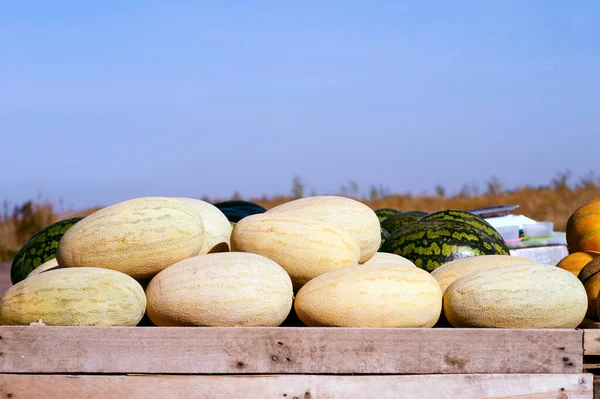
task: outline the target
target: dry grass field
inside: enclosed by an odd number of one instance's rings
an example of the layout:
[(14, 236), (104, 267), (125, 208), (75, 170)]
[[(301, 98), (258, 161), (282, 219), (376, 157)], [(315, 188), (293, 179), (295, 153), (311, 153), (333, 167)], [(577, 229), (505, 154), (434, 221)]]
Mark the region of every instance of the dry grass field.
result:
[(12, 284), (10, 280), (10, 263), (0, 263), (0, 297)]
[[(548, 185), (537, 187), (526, 187), (513, 190), (505, 190), (497, 179), (493, 178), (486, 185), (485, 193), (479, 193), (476, 187), (465, 186), (458, 195), (447, 196), (443, 187), (439, 186), (435, 188), (436, 195), (394, 195), (381, 188), (371, 187), (368, 194), (361, 195), (356, 184), (351, 181), (341, 187), (339, 195), (353, 197), (374, 209), (383, 208), (393, 208), (403, 211), (418, 210), (430, 212), (446, 209), (457, 209), (466, 210), (490, 206), (505, 205), (520, 205), (516, 212), (540, 221), (554, 221), (555, 231), (564, 231), (569, 216), (579, 207), (592, 199), (600, 196), (600, 180), (591, 174), (573, 184), (569, 184), (570, 173), (558, 173)], [(12, 205), (5, 201), (3, 210), (0, 214), (0, 261), (10, 262), (18, 250), (36, 231), (55, 221), (77, 215), (87, 215), (94, 212), (97, 208), (73, 212), (59, 212), (54, 204), (39, 199), (25, 202), (21, 204)], [(232, 198), (252, 201), (268, 209), (279, 204), (304, 196), (306, 191), (301, 179), (297, 177), (293, 180), (292, 195), (288, 196), (253, 198), (244, 198), (236, 193)], [(212, 203), (229, 199), (225, 198), (214, 199), (202, 198)]]

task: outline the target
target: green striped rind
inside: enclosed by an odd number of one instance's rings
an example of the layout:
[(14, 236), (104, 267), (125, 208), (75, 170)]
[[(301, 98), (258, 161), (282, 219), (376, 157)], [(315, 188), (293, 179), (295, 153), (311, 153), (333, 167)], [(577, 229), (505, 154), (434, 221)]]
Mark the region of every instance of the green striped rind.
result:
[(404, 213), (402, 214), (392, 215), (385, 219), (380, 223), (383, 228), (387, 231), (392, 233), (403, 226), (416, 221), (422, 218), (422, 216), (413, 214), (408, 214)]
[(56, 257), (56, 251), (60, 238), (76, 223), (82, 219), (82, 217), (75, 217), (56, 222), (40, 230), (30, 238), (26, 244), (21, 248), (14, 258), (11, 267), (11, 282), (15, 284), (25, 279), (29, 273), (42, 264)]
[(257, 204), (248, 201), (238, 200), (232, 200), (226, 201), (212, 204), (224, 213), (227, 218), (230, 222), (237, 222), (243, 218), (250, 215), (262, 213), (266, 212), (265, 208)]
[(478, 216), (468, 212), (460, 210), (446, 210), (442, 211), (436, 212), (425, 217), (424, 220), (429, 219), (458, 220), (471, 225), (479, 229), (493, 239), (508, 253), (509, 249), (505, 241), (498, 231), (490, 224), (482, 218)]
[(381, 244), (379, 249), (380, 251), (383, 246), (385, 241), (389, 238), (390, 234), (390, 233), (386, 231), (383, 227), (380, 227), (381, 240)]
[(388, 217), (394, 215), (403, 213), (400, 211), (395, 209), (389, 208), (382, 208), (374, 211), (378, 218), (380, 222), (381, 222)]
[(423, 220), (406, 225), (392, 233), (383, 246), (381, 252), (393, 253), (407, 258), (420, 268), (431, 271), (444, 264), (459, 259), (473, 256), (498, 254), (506, 255), (510, 254), (493, 240), (472, 225), (456, 220), (433, 219)]
[(423, 211), (418, 211), (418, 210), (416, 211), (412, 211), (404, 212), (404, 214), (419, 215), (417, 216), (424, 217), (429, 215), (428, 213)]

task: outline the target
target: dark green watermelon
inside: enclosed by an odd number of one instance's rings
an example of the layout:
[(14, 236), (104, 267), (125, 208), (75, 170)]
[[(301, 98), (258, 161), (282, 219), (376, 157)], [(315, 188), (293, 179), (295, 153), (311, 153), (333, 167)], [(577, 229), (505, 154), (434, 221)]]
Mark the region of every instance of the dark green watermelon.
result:
[(265, 208), (257, 204), (248, 201), (238, 200), (231, 200), (229, 201), (225, 201), (212, 204), (223, 212), (230, 222), (237, 222), (243, 218), (250, 215), (262, 213), (267, 212)]
[(400, 211), (395, 209), (389, 208), (382, 208), (374, 211), (378, 218), (380, 222), (384, 220), (386, 218), (393, 215), (399, 214), (403, 213)]
[(497, 242), (498, 245), (502, 246), (504, 250), (508, 253), (509, 249), (504, 239), (496, 229), (484, 219), (467, 211), (457, 210), (445, 210), (433, 213), (425, 217), (423, 220), (431, 219), (454, 220), (461, 221), (469, 224), (479, 229)]
[(402, 213), (402, 214), (393, 215), (383, 220), (380, 224), (386, 231), (392, 233), (396, 230), (405, 225), (416, 221), (422, 218), (422, 216), (413, 214)]
[(382, 227), (380, 227), (381, 239), (381, 244), (379, 250), (381, 249), (385, 241), (390, 236), (389, 232), (388, 232)]
[(60, 238), (76, 223), (83, 217), (75, 217), (56, 222), (36, 232), (19, 251), (14, 258), (11, 267), (11, 282), (15, 284), (25, 279), (29, 273), (42, 264), (56, 257), (56, 251)]
[(474, 226), (457, 220), (431, 219), (422, 219), (416, 222), (405, 225), (392, 233), (381, 248), (381, 252), (395, 253), (412, 261), (416, 266), (426, 270), (431, 271), (444, 264), (458, 259), (475, 256), (500, 254), (505, 255), (510, 254), (504, 248)]
[(418, 210), (416, 211), (412, 211), (404, 212), (404, 214), (416, 215), (422, 217), (428, 216), (429, 214), (429, 213), (422, 211), (418, 211)]

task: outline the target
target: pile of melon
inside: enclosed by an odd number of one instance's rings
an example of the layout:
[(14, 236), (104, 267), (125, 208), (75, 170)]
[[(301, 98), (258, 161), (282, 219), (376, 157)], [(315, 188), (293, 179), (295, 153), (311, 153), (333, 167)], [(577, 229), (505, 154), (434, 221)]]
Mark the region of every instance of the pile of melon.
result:
[[(27, 325), (40, 322), (50, 326), (135, 326), (147, 324), (158, 326), (281, 326), (293, 316), (308, 327), (429, 328), (448, 322), (453, 327), (510, 328), (575, 328), (582, 322), (588, 310), (588, 295), (583, 283), (572, 273), (564, 269), (494, 251), (502, 246), (492, 231), (469, 215), (464, 215), (466, 222), (451, 220), (444, 224), (447, 216), (421, 214), (391, 234), (389, 248), (420, 256), (415, 240), (442, 248), (433, 269), (391, 251), (382, 251), (382, 215), (357, 200), (336, 196), (318, 196), (291, 201), (267, 210), (256, 208), (245, 214), (190, 198), (152, 197), (137, 198), (106, 207), (74, 223), (57, 241), (54, 257), (43, 264), (39, 259), (30, 273), (7, 290), (0, 300), (0, 325)], [(468, 239), (474, 240), (483, 249), (490, 247), (491, 254), (466, 252), (456, 245)], [(430, 229), (456, 225), (460, 231), (445, 235)]]
[(570, 272), (577, 277), (585, 287), (588, 303), (586, 315), (586, 323), (600, 321), (600, 301), (598, 301), (600, 289), (600, 247), (600, 199), (595, 199), (576, 209), (567, 222), (566, 237), (569, 251), (569, 255), (560, 261), (557, 266)]

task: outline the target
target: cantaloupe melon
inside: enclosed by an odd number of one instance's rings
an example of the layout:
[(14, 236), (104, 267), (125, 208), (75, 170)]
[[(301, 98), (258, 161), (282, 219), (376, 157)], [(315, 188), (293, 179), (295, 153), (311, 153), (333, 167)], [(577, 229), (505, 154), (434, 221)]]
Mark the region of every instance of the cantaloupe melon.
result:
[(594, 252), (576, 252), (568, 255), (560, 261), (556, 266), (569, 271), (578, 277), (580, 271), (592, 260), (599, 256), (600, 253)]
[(27, 278), (41, 273), (47, 270), (53, 269), (59, 267), (56, 258), (54, 258), (40, 265), (31, 271), (27, 276)]
[(586, 318), (594, 320), (598, 320), (599, 316), (597, 312), (597, 304), (599, 296), (600, 288), (600, 273), (596, 273), (590, 277), (585, 280), (584, 285), (587, 296), (588, 301), (588, 305), (586, 314)]
[(232, 230), (232, 226), (224, 213), (215, 206), (202, 200), (191, 198), (178, 198), (181, 200), (193, 206), (198, 212), (203, 220), (204, 230), (204, 236), (203, 245), (199, 254), (203, 254), (219, 252), (228, 252), (230, 247), (230, 238)]
[(383, 267), (389, 267), (393, 266), (401, 268), (412, 268), (417, 266), (403, 263), (388, 262), (384, 261), (380, 261), (378, 262), (371, 262), (363, 264), (364, 265), (374, 266)]
[(514, 328), (576, 328), (585, 317), (587, 306), (586, 292), (581, 282), (571, 273), (562, 269), (545, 265), (512, 265), (476, 271), (458, 278), (447, 287), (443, 299), (444, 313), (447, 320), (455, 327)]
[(407, 259), (399, 255), (394, 254), (390, 253), (377, 252), (366, 262), (363, 264), (386, 263), (395, 264), (416, 267), (416, 265)]
[(438, 283), (427, 271), (414, 267), (401, 267), (394, 265), (363, 264), (348, 267), (328, 272), (313, 279), (303, 286), (296, 295), (294, 307), (299, 319), (308, 326), (349, 327), (358, 327), (429, 328), (436, 324), (440, 316), (442, 307), (442, 293)]
[(256, 254), (227, 252), (196, 256), (177, 263), (160, 272), (151, 280), (146, 289), (148, 301), (147, 315), (152, 322), (159, 326), (278, 326), (285, 320), (291, 309), (293, 297), (292, 283), (290, 277), (280, 265), (265, 257)]
[(314, 196), (295, 200), (288, 202), (267, 210), (267, 213), (293, 212), (318, 217), (330, 222), (338, 225), (348, 231), (350, 235), (356, 238), (359, 244), (361, 253), (359, 263), (364, 263), (370, 259), (378, 250), (381, 244), (381, 236), (379, 220), (374, 211), (366, 205), (354, 199), (338, 196)]
[(181, 260), (198, 255), (204, 244), (204, 225), (201, 217), (193, 206), (174, 198), (156, 197), (144, 197), (129, 200), (106, 207), (93, 213), (71, 227), (63, 236), (59, 242), (56, 257), (60, 267), (100, 267), (120, 271), (140, 280), (150, 278), (165, 268)]
[(287, 213), (267, 213), (248, 216), (240, 220), (233, 229), (231, 240), (231, 250), (235, 252), (246, 252), (258, 254), (273, 260), (283, 267), (290, 276), (296, 291), (304, 284), (313, 278), (328, 271), (357, 264), (360, 256), (360, 248), (358, 242), (344, 229), (335, 224), (319, 219), (301, 214)]
[(600, 252), (600, 199), (595, 199), (576, 209), (567, 221), (566, 232), (566, 239), (570, 253), (588, 251)]
[(462, 276), (475, 271), (511, 265), (541, 264), (538, 262), (524, 257), (505, 255), (483, 255), (460, 259), (442, 265), (430, 273), (436, 278), (444, 292), (452, 282)]
[(585, 283), (587, 279), (591, 278), (591, 277), (599, 272), (600, 272), (600, 257), (599, 257), (589, 261), (580, 271), (577, 276), (579, 280)]
[(9, 288), (0, 299), (0, 325), (28, 325), (41, 319), (43, 323), (49, 326), (136, 326), (143, 317), (146, 306), (146, 297), (139, 283), (126, 274), (109, 269), (81, 267), (51, 270), (27, 278)]

